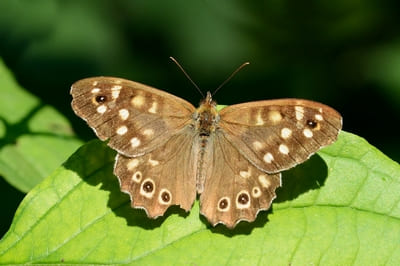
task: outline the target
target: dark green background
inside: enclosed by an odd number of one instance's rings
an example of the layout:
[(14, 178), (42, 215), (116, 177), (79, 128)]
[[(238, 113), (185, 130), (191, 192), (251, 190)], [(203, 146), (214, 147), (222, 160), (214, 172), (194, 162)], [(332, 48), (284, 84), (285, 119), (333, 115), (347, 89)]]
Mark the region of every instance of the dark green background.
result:
[[(293, 0), (255, 1), (210, 0), (136, 1), (121, 0), (111, 1), (94, 1), (70, 0), (62, 1), (0, 0), (0, 55), (23, 87), (40, 97), (42, 101), (53, 106), (70, 119), (77, 134), (85, 139), (94, 138), (93, 132), (71, 111), (69, 89), (71, 84), (78, 79), (99, 75), (111, 75), (138, 81), (170, 92), (197, 104), (201, 96), (168, 57), (175, 56), (203, 91), (214, 90), (233, 70), (246, 61), (252, 63), (237, 74), (215, 97), (220, 104), (232, 104), (246, 101), (290, 97), (307, 98), (325, 103), (337, 109), (344, 116), (344, 130), (354, 133), (364, 138), (395, 160), (400, 161), (399, 132), (397, 128), (400, 122), (400, 1), (383, 0), (297, 1)], [(2, 205), (14, 205), (3, 211), (0, 234), (6, 232), (16, 207), (23, 195), (2, 181), (0, 195)]]

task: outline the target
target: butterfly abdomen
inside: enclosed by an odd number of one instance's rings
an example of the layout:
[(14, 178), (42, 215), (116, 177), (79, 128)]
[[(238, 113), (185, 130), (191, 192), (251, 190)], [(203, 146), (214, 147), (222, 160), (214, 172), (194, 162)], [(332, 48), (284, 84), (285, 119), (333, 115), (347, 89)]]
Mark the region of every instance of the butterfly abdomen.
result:
[(209, 155), (210, 145), (210, 138), (207, 136), (198, 136), (198, 142), (197, 140), (198, 149), (195, 149), (197, 153), (196, 180), (196, 189), (197, 193), (201, 194), (203, 192), (204, 188), (204, 184), (207, 174), (207, 158), (209, 158), (210, 154)]

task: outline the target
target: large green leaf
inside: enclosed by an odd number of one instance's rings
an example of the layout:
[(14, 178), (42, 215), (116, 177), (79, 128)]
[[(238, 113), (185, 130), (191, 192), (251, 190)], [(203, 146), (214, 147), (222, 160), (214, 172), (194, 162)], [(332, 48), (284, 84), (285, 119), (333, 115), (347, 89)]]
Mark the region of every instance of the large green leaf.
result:
[[(20, 190), (26, 192), (41, 181), (52, 172), (63, 162), (67, 159), (70, 154), (78, 148), (81, 143), (74, 135), (68, 121), (52, 107), (43, 104), (39, 99), (22, 89), (16, 82), (1, 60), (0, 61), (0, 86), (1, 90), (0, 105), (0, 174), (11, 184)], [(68, 94), (68, 88), (61, 88), (61, 90)]]
[(98, 141), (91, 142), (84, 146), (63, 165), (28, 194), (18, 209), (11, 227), (0, 243), (0, 263), (12, 264), (19, 263), (64, 263), (97, 264), (134, 263), (146, 265), (167, 264), (202, 265), (206, 264), (219, 265), (351, 265), (400, 265), (400, 167), (364, 140), (349, 133), (342, 132), (337, 142), (321, 151), (305, 163), (283, 173), (283, 187), (278, 190), (278, 196), (270, 212), (261, 212), (254, 223), (241, 222), (233, 232), (220, 225), (215, 228), (209, 226), (204, 218), (199, 218), (198, 201), (188, 215), (177, 208), (168, 210), (168, 215), (156, 220), (148, 219), (143, 210), (131, 210), (129, 197), (119, 191), (118, 181), (112, 174), (114, 152)]

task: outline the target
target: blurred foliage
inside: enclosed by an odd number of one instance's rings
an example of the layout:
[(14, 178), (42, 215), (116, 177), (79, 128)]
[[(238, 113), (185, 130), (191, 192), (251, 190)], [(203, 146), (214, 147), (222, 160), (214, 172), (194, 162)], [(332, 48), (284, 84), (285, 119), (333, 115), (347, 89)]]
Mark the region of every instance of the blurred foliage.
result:
[(79, 136), (86, 140), (95, 137), (83, 121), (75, 116), (70, 107), (69, 87), (75, 80), (96, 75), (113, 75), (138, 81), (170, 92), (195, 103), (199, 102), (200, 96), (175, 65), (167, 58), (171, 55), (178, 59), (198, 85), (205, 90), (213, 90), (240, 64), (248, 60), (251, 64), (235, 76), (215, 97), (222, 105), (254, 100), (289, 97), (307, 98), (325, 103), (340, 111), (344, 118), (344, 129), (364, 137), (394, 160), (400, 161), (400, 148), (396, 127), (400, 122), (400, 2), (391, 0), (292, 1), (288, 0), (252, 1), (223, 0), (219, 1), (190, 1), (178, 0), (164, 1), (142, 0), (135, 1), (125, 0), (50, 1), (46, 0), (1, 0), (0, 5), (0, 56), (16, 77), (20, 85), (38, 97), (42, 102), (53, 106), (70, 120)]
[(23, 192), (27, 192), (40, 182), (68, 158), (82, 143), (73, 133), (71, 126), (64, 116), (55, 110), (50, 106), (42, 104), (36, 97), (27, 92), (17, 84), (0, 59), (0, 86), (2, 89), (2, 97), (0, 99), (0, 173), (11, 185)]

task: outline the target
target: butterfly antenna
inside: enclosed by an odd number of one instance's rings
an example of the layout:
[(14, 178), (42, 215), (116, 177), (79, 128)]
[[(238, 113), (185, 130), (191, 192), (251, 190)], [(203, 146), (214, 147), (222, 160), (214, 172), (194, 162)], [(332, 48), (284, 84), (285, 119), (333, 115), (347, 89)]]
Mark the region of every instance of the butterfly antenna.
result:
[(204, 99), (205, 97), (203, 93), (198, 86), (190, 77), (186, 72), (184, 69), (174, 57), (170, 56), (170, 59), (177, 65), (187, 78), (194, 86), (199, 92), (202, 96)]
[(236, 75), (236, 73), (240, 71), (240, 70), (251, 63), (247, 62), (244, 63), (240, 66), (225, 80), (212, 94), (213, 97), (217, 92), (220, 89), (229, 81)]

